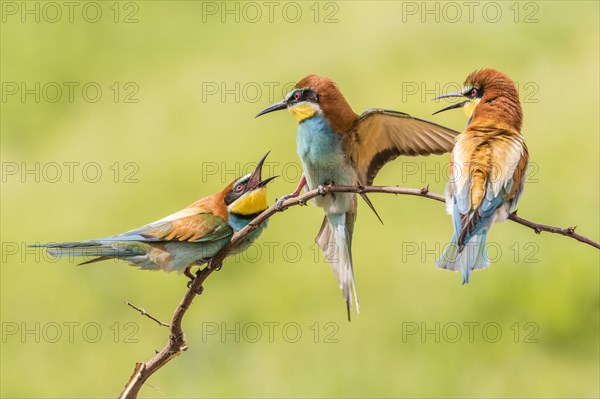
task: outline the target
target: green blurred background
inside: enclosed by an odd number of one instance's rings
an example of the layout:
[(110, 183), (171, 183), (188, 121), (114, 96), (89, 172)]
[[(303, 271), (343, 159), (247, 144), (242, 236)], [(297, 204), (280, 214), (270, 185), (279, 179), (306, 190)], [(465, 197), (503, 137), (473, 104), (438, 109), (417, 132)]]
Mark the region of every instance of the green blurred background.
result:
[[(524, 128), (533, 167), (518, 213), (531, 220), (559, 226), (577, 225), (580, 233), (599, 239), (599, 2), (475, 2), (471, 10), (463, 3), (353, 1), (349, 2), (243, 3), (160, 1), (73, 3), (72, 15), (63, 3), (3, 1), (1, 26), (2, 138), (1, 397), (112, 397), (119, 393), (137, 361), (147, 360), (165, 343), (167, 331), (123, 304), (126, 299), (167, 322), (185, 290), (186, 278), (173, 274), (143, 272), (114, 261), (79, 267), (67, 260), (56, 261), (25, 247), (27, 243), (89, 239), (122, 232), (157, 219), (223, 187), (270, 149), (269, 172), (285, 175), (270, 186), (270, 201), (294, 189), (298, 166), (295, 150), (296, 121), (285, 111), (254, 120), (256, 112), (282, 97), (289, 84), (312, 72), (334, 78), (357, 113), (370, 106), (397, 109), (459, 129), (466, 123), (461, 111), (428, 116), (444, 105), (431, 101), (434, 96), (456, 88), (472, 70), (484, 67), (498, 68), (518, 82), (525, 115)], [(141, 397), (599, 397), (599, 251), (573, 240), (550, 234), (537, 235), (512, 221), (494, 227), (490, 238), (496, 254), (492, 267), (474, 274), (470, 286), (461, 286), (459, 275), (436, 269), (434, 261), (453, 231), (442, 204), (415, 197), (371, 196), (384, 219), (383, 227), (362, 203), (353, 246), (361, 312), (348, 324), (340, 291), (329, 268), (312, 245), (323, 215), (316, 207), (295, 208), (275, 217), (257, 244), (246, 255), (228, 260), (222, 270), (207, 281), (205, 294), (196, 300), (184, 322), (190, 349), (152, 377), (142, 391)], [(426, 159), (400, 159), (384, 168), (375, 183), (444, 190), (446, 156)]]

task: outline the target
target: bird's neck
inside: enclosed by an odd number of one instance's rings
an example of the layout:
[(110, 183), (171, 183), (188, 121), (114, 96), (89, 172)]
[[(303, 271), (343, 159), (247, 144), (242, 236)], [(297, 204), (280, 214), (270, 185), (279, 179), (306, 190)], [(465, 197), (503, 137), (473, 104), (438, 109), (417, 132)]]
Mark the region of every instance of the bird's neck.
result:
[(306, 104), (301, 104), (290, 108), (290, 112), (292, 113), (299, 123), (303, 122), (305, 120), (313, 117), (321, 112), (318, 105), (309, 103), (304, 103)]
[(320, 117), (325, 120), (330, 130), (339, 134), (343, 134), (351, 129), (358, 117), (352, 110), (347, 102), (342, 98), (335, 103), (326, 101), (328, 99), (324, 99), (320, 104), (308, 103), (298, 105), (289, 109), (296, 118), (299, 123), (316, 117)]
[(523, 118), (521, 106), (517, 95), (497, 94), (493, 92), (481, 99), (473, 112), (468, 124), (468, 128), (472, 129), (483, 130), (489, 129), (502, 130), (519, 134), (522, 127), (522, 118)]
[(246, 215), (236, 213), (228, 212), (228, 222), (235, 232), (237, 232), (245, 227), (249, 223), (257, 216), (262, 212), (257, 212), (256, 214)]
[(328, 121), (322, 113), (316, 113), (308, 118), (303, 119), (299, 124), (298, 133), (299, 134), (298, 138), (312, 144), (317, 144), (323, 141), (330, 141), (332, 140), (339, 141), (340, 137), (339, 136), (330, 125)]

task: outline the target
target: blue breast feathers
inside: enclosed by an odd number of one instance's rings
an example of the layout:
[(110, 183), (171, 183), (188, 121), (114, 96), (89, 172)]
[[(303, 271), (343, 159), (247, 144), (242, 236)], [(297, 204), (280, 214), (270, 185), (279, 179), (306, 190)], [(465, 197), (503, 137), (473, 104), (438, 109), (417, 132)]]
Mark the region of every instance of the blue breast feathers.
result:
[(323, 116), (316, 113), (313, 117), (306, 119), (300, 123), (298, 130), (297, 141), (297, 148), (298, 154), (303, 164), (305, 174), (311, 189), (315, 188), (317, 185), (333, 183), (340, 185), (350, 185), (354, 184), (352, 173), (348, 173), (348, 163), (344, 154), (340, 135), (331, 130)]

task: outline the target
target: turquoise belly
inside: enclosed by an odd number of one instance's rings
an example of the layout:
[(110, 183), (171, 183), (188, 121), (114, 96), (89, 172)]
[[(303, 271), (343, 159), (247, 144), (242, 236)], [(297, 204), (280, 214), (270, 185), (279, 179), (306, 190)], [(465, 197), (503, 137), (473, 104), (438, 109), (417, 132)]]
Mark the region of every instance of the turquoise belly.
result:
[(297, 138), (297, 148), (298, 154), (302, 162), (305, 174), (310, 188), (313, 189), (320, 185), (332, 184), (341, 185), (350, 185), (354, 184), (354, 174), (344, 154), (341, 141), (340, 136), (331, 130), (322, 116), (315, 116), (302, 122), (299, 126)]
[[(354, 185), (356, 181), (355, 171), (349, 163), (344, 153), (340, 135), (331, 130), (322, 116), (317, 115), (305, 120), (300, 123), (297, 138), (297, 151), (302, 163), (309, 190), (314, 189), (318, 186), (331, 184), (340, 185)], [(317, 206), (322, 207), (327, 213), (343, 213), (349, 210), (353, 205), (355, 195), (338, 193), (315, 198), (314, 201)]]

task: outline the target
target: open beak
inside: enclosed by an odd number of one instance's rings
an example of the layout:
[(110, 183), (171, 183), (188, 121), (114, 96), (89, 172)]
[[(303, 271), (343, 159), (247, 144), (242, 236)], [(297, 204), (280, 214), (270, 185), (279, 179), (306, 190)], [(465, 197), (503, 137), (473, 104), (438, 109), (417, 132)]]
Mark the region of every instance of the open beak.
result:
[(268, 113), (279, 110), (285, 109), (287, 108), (287, 104), (286, 100), (282, 100), (271, 105), (258, 113), (255, 117), (255, 118)]
[[(462, 107), (469, 102), (470, 102), (470, 99), (467, 99), (467, 100), (453, 104), (452, 104), (433, 113), (432, 115), (434, 115), (451, 109), (460, 108)], [(444, 98), (457, 97), (464, 97), (464, 94), (461, 92), (453, 92), (443, 95), (434, 98), (434, 101), (437, 100)]]
[(257, 165), (255, 169), (252, 173), (249, 179), (247, 187), (251, 190), (266, 186), (267, 184), (278, 176), (273, 176), (268, 178), (264, 180), (261, 180), (262, 167), (267, 156), (269, 155), (270, 151), (261, 158)]

